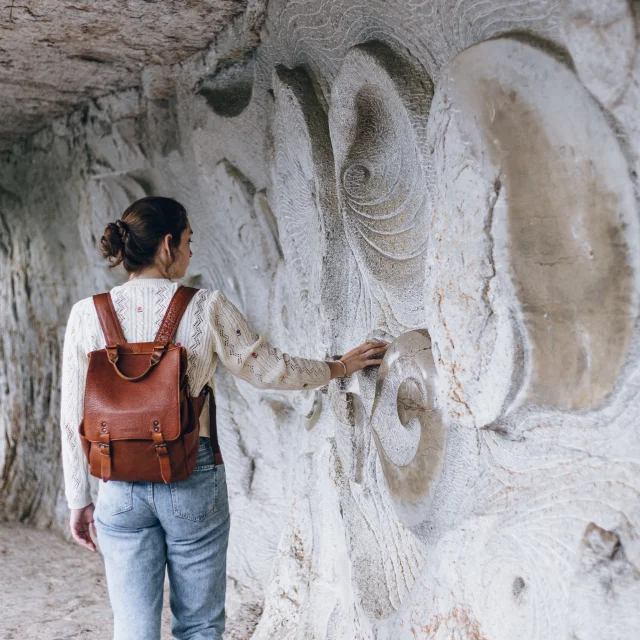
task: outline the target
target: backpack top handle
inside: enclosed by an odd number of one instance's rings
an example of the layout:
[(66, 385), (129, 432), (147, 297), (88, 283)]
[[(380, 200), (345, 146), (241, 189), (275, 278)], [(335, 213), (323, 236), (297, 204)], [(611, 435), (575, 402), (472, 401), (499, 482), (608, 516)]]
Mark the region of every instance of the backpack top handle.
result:
[(135, 382), (144, 378), (161, 359), (168, 345), (171, 341), (175, 333), (186, 308), (198, 289), (190, 287), (180, 286), (177, 290), (170, 302), (168, 308), (154, 340), (154, 345), (149, 366), (143, 373), (135, 377), (127, 377), (119, 369), (117, 365), (119, 357), (118, 344), (127, 344), (114, 308), (110, 293), (97, 294), (93, 296), (94, 303), (105, 338), (106, 343), (105, 347), (110, 361), (119, 377), (130, 382)]

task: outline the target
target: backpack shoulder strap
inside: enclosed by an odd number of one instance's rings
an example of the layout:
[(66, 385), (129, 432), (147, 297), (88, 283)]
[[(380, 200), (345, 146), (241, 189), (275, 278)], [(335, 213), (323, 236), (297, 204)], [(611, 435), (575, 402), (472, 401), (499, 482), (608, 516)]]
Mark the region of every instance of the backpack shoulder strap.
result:
[(126, 343), (122, 330), (115, 311), (110, 293), (94, 294), (93, 300), (104, 335), (105, 339), (107, 345), (120, 344)]
[(176, 331), (182, 317), (189, 303), (199, 289), (180, 285), (170, 302), (166, 313), (155, 338), (155, 343), (167, 343), (171, 341)]

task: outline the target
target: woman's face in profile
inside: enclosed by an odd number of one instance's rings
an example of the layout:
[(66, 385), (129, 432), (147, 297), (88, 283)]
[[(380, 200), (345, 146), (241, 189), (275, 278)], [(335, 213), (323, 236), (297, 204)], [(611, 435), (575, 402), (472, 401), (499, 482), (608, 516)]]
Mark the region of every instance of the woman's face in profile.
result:
[(192, 255), (191, 246), (193, 232), (189, 223), (186, 229), (182, 232), (180, 244), (176, 253), (176, 259), (170, 269), (172, 278), (179, 279), (183, 278), (187, 270)]

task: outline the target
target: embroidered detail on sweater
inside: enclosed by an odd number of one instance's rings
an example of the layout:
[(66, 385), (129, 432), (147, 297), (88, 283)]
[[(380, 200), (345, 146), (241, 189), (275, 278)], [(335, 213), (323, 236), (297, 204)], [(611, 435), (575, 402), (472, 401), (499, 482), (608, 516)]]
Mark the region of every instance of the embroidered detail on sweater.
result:
[[(231, 356), (235, 356), (237, 364), (241, 366), (243, 362), (242, 359), (241, 354), (237, 353), (235, 350), (234, 344), (230, 341), (230, 337), (225, 331), (225, 327), (223, 323), (220, 318), (220, 315), (216, 313), (214, 316), (214, 325), (222, 338), (224, 346), (228, 348), (229, 353)], [(236, 335), (241, 335), (236, 329)]]
[(111, 291), (111, 296), (116, 314), (121, 326), (123, 334), (127, 340), (131, 332), (131, 328), (128, 322), (128, 315), (125, 311), (127, 302), (127, 298), (126, 291), (120, 288)]
[(154, 307), (154, 338), (159, 330), (170, 301), (170, 293), (173, 294), (174, 290), (172, 287), (160, 286), (156, 290), (157, 290)]
[(204, 310), (206, 299), (205, 290), (201, 290), (194, 296), (195, 308), (195, 316), (193, 324), (192, 336), (188, 348), (188, 362), (187, 373), (189, 380), (193, 379), (197, 365), (198, 355), (201, 349), (204, 319)]

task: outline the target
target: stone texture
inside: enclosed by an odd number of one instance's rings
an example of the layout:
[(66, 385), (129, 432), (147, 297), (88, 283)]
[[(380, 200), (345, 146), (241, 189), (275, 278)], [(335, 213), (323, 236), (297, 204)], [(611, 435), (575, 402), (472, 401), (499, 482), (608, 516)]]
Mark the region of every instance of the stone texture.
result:
[(97, 2), (54, 0), (36, 3), (6, 2), (0, 13), (0, 83), (2, 90), (0, 101), (0, 148), (4, 148), (19, 137), (36, 130), (81, 102), (130, 87), (141, 87), (153, 66), (176, 64), (208, 45), (217, 33), (248, 5), (246, 0), (192, 0), (186, 3), (137, 0), (124, 3), (111, 0)]
[[(572, 605), (569, 617), (569, 627), (572, 638), (583, 640), (591, 638), (606, 637), (612, 640), (633, 637), (640, 626), (640, 621), (636, 604), (640, 599), (640, 571), (628, 559), (619, 536), (614, 532), (606, 531), (591, 522), (586, 529), (580, 547), (580, 554), (572, 591)], [(579, 613), (585, 609), (595, 613), (586, 618)]]
[(311, 357), (333, 357), (367, 338), (385, 337), (393, 343), (381, 366), (332, 383), (322, 392), (291, 394), (257, 391), (220, 370), (217, 381), (222, 447), (227, 463), (233, 521), (229, 557), (229, 637), (523, 640), (632, 636), (637, 627), (640, 556), (640, 483), (638, 291), (638, 174), (639, 170), (637, 4), (586, 2), (428, 1), (274, 0), (250, 5), (208, 48), (174, 65), (145, 65), (139, 87), (98, 98), (3, 152), (0, 162), (0, 330), (0, 418), (1, 518), (64, 527), (57, 429), (60, 343), (70, 303), (124, 277), (101, 264), (96, 246), (106, 221), (116, 219), (129, 202), (148, 193), (174, 196), (186, 204), (196, 235), (189, 283), (221, 288), (280, 348)]

